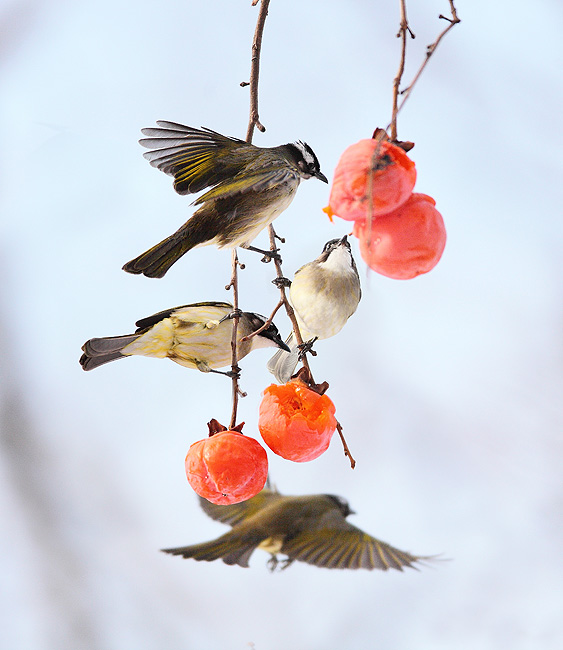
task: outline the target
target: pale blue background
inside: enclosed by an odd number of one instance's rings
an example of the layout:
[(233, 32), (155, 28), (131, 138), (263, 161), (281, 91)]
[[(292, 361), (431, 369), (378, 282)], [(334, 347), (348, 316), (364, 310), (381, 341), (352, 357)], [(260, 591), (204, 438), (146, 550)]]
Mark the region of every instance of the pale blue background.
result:
[[(160, 282), (124, 274), (122, 264), (175, 230), (190, 214), (189, 199), (173, 193), (171, 180), (148, 165), (137, 142), (141, 128), (163, 118), (245, 137), (249, 94), (238, 83), (248, 78), (251, 40), (257, 14), (248, 1), (4, 1), (0, 8), (1, 147), (0, 152), (0, 346), (1, 412), (0, 503), (2, 509), (0, 626), (6, 649), (104, 649), (341, 650), (376, 647), (383, 650), (558, 650), (563, 644), (562, 496), (562, 155), (562, 7), (556, 0), (524, 3), (457, 2), (462, 23), (445, 38), (399, 119), (399, 138), (416, 141), (417, 190), (434, 196), (450, 237), (443, 259), (432, 273), (405, 283), (362, 272), (364, 296), (357, 313), (338, 337), (318, 344), (315, 377), (326, 380), (358, 465), (351, 472), (336, 438), (323, 458), (303, 466), (272, 458), (272, 477), (285, 493), (331, 492), (346, 496), (358, 514), (350, 520), (387, 542), (418, 554), (442, 553), (451, 560), (417, 572), (330, 572), (300, 564), (273, 576), (265, 568), (266, 555), (257, 552), (249, 569), (181, 560), (157, 552), (162, 547), (192, 543), (220, 535), (225, 527), (204, 517), (184, 476), (183, 459), (190, 443), (204, 436), (208, 419), (229, 420), (230, 382), (162, 361), (135, 358), (85, 374), (77, 361), (86, 338), (130, 332), (136, 319), (187, 301), (228, 299), (229, 253), (209, 248), (190, 252)], [(268, 131), (254, 140), (264, 147), (302, 138), (314, 148), (330, 178), (342, 149), (390, 121), (391, 85), (398, 63), (398, 2), (272, 0), (263, 47), (260, 114)], [(284, 250), (286, 274), (317, 255), (326, 240), (345, 234), (348, 223), (330, 224), (322, 212), (329, 188), (310, 180), (275, 226), (288, 242)], [(443, 24), (447, 1), (409, 2), (409, 18), (417, 40), (410, 42), (406, 78), (410, 79)], [(278, 299), (270, 268), (243, 251), (241, 306), (267, 314)], [(255, 431), (260, 392), (269, 382), (265, 350), (245, 359), (242, 386), (249, 394), (239, 409), (247, 434)]]

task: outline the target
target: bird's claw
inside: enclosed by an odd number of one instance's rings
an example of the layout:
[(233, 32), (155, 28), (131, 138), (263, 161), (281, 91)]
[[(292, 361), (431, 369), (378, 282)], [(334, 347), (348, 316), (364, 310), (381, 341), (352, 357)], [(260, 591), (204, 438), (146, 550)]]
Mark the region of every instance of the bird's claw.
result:
[(227, 320), (232, 319), (236, 317), (240, 318), (243, 314), (243, 311), (237, 308), (238, 309), (233, 309), (230, 313), (224, 316), (219, 322), (220, 323), (221, 323)]
[(290, 287), (292, 283), (290, 282), (292, 281), (287, 278), (282, 276), (283, 277), (278, 277), (271, 281), (280, 290), (283, 286), (284, 288), (288, 288)]
[(261, 258), (261, 262), (266, 263), (268, 263), (272, 261), (272, 260), (280, 262), (282, 261), (281, 255), (277, 252), (281, 249), (275, 249), (268, 251), (264, 251), (264, 255), (262, 259)]
[(241, 368), (237, 366), (235, 366), (229, 371), (225, 371), (224, 374), (230, 378), (233, 379), (240, 379), (240, 376)]
[(313, 350), (313, 344), (317, 341), (318, 337), (314, 337), (314, 338), (298, 346), (299, 352), (299, 362), (303, 359), (308, 352), (313, 356), (316, 356), (317, 353)]

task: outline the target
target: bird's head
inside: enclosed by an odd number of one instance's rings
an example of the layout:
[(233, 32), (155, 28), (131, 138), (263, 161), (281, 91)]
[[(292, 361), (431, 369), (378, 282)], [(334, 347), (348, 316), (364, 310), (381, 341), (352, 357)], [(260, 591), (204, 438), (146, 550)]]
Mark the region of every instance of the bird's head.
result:
[(332, 500), (336, 505), (341, 512), (344, 517), (346, 517), (356, 512), (351, 509), (347, 500), (340, 496), (327, 494), (325, 496)]
[(301, 177), (304, 179), (315, 177), (328, 184), (328, 179), (320, 170), (320, 164), (316, 155), (310, 146), (306, 142), (298, 141), (293, 143), (288, 144), (284, 147), (291, 161), (297, 168)]
[[(272, 322), (258, 334), (250, 338), (252, 350), (267, 347), (277, 347), (287, 352), (291, 351), (281, 337), (277, 328)], [(245, 315), (249, 320), (252, 332), (255, 332), (264, 326), (267, 320), (264, 316), (246, 311)]]

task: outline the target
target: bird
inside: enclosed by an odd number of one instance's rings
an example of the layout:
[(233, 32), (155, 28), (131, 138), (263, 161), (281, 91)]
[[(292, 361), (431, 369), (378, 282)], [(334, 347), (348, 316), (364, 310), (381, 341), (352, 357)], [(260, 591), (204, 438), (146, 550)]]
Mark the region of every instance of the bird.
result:
[[(294, 310), (301, 336), (305, 342), (330, 338), (340, 331), (357, 308), (361, 297), (360, 279), (346, 234), (343, 238), (328, 241), (318, 257), (297, 270), (289, 290), (289, 300)], [(291, 349), (290, 353), (280, 350), (269, 360), (267, 367), (279, 383), (286, 383), (293, 374), (299, 360), (299, 347), (292, 332), (286, 342)]]
[(192, 202), (194, 206), (200, 206), (187, 222), (173, 234), (123, 266), (126, 272), (160, 279), (180, 257), (193, 248), (212, 244), (222, 248), (244, 247), (264, 253), (250, 245), (256, 236), (289, 206), (302, 179), (316, 178), (328, 184), (327, 178), (321, 173), (318, 159), (309, 145), (301, 141), (268, 148), (262, 148), (236, 138), (226, 136), (205, 127), (199, 129), (168, 121), (157, 121), (157, 127), (145, 128), (141, 131), (147, 137), (140, 140), (140, 144), (151, 150), (143, 154), (152, 166), (174, 177), (174, 189), (181, 195), (196, 193), (206, 188), (212, 188)]
[[(296, 561), (330, 569), (394, 569), (402, 571), (404, 567), (417, 568), (417, 563), (432, 558), (413, 555), (395, 548), (371, 536), (348, 522), (345, 518), (354, 513), (344, 497), (328, 494), (320, 494), (297, 496), (284, 496), (268, 484), (265, 488), (249, 500), (231, 505), (215, 505), (200, 496), (200, 505), (209, 517), (231, 526), (231, 530), (214, 540), (189, 546), (161, 549), (166, 553), (202, 561), (222, 560), (227, 565), (249, 566), (249, 559), (257, 547), (271, 554), (268, 565), (272, 572), (280, 563), (283, 570)], [(287, 560), (279, 560), (277, 553), (287, 556)]]
[[(221, 372), (215, 369), (230, 365), (232, 358), (231, 344), (233, 307), (229, 302), (200, 302), (165, 310), (136, 322), (137, 332), (128, 335), (90, 339), (81, 347), (84, 353), (80, 359), (81, 368), (88, 371), (111, 361), (135, 355), (162, 358), (168, 358), (185, 367), (232, 376), (232, 372)], [(267, 325), (266, 317), (250, 312), (240, 312), (237, 332), (238, 336), (237, 355), (239, 360), (255, 349), (274, 346), (287, 348), (274, 324), (270, 323), (260, 332), (247, 340), (240, 340)]]

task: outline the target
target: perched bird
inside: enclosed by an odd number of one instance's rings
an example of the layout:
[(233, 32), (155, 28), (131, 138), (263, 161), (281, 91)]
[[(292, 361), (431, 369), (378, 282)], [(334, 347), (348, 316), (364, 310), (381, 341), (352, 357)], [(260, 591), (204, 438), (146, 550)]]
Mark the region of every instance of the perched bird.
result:
[(273, 571), (279, 562), (278, 553), (288, 557), (283, 562), (284, 569), (296, 560), (321, 567), (344, 569), (378, 569), (385, 570), (392, 568), (399, 570), (406, 566), (414, 568), (417, 562), (430, 558), (411, 555), (376, 539), (346, 521), (346, 517), (353, 513), (346, 500), (338, 496), (323, 494), (299, 496), (284, 496), (274, 490), (267, 487), (254, 497), (244, 502), (225, 506), (213, 504), (200, 497), (200, 502), (204, 511), (212, 518), (232, 526), (231, 530), (213, 541), (178, 548), (162, 549), (167, 553), (197, 560), (211, 561), (221, 558), (226, 564), (247, 567), (249, 559), (255, 549), (260, 548), (272, 554), (268, 564)]
[(208, 187), (212, 188), (192, 203), (201, 206), (179, 230), (141, 255), (124, 265), (124, 271), (149, 277), (163, 277), (168, 270), (180, 257), (193, 248), (213, 244), (220, 248), (251, 247), (250, 242), (283, 211), (289, 206), (302, 179), (315, 178), (328, 182), (320, 170), (319, 161), (310, 146), (301, 141), (269, 148), (260, 148), (241, 140), (225, 136), (206, 128), (198, 129), (166, 121), (157, 121), (158, 128), (142, 128), (142, 133), (148, 137), (140, 140), (141, 144), (151, 150), (143, 155), (151, 165), (174, 177), (174, 189), (180, 194), (196, 193)]
[[(344, 326), (349, 318), (356, 310), (361, 298), (360, 280), (347, 236), (326, 243), (321, 254), (316, 259), (297, 270), (289, 291), (289, 299), (294, 309), (303, 341), (329, 338), (337, 334)], [(286, 341), (291, 349), (290, 353), (280, 350), (268, 362), (267, 367), (279, 383), (286, 383), (293, 374), (299, 359), (299, 351), (293, 332)]]
[[(220, 372), (214, 369), (231, 365), (231, 354), (232, 324), (229, 320), (233, 310), (232, 304), (221, 302), (201, 302), (165, 310), (136, 322), (137, 329), (134, 334), (112, 337), (90, 339), (81, 347), (84, 352), (79, 361), (84, 370), (90, 370), (114, 360), (134, 355), (162, 358), (168, 358), (185, 367), (198, 369), (203, 372)], [(239, 340), (261, 328), (266, 322), (265, 317), (249, 312), (241, 312), (237, 330), (239, 339), (237, 349), (238, 361), (255, 349), (275, 346), (288, 349), (273, 323), (247, 341)]]

